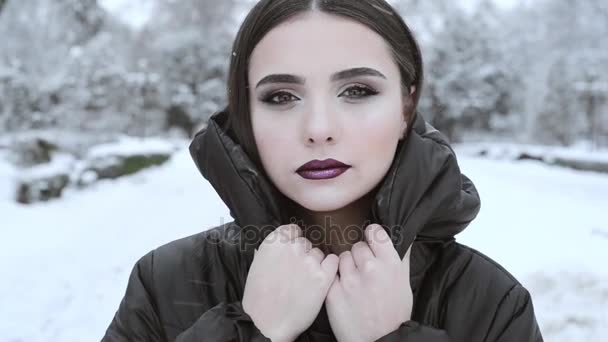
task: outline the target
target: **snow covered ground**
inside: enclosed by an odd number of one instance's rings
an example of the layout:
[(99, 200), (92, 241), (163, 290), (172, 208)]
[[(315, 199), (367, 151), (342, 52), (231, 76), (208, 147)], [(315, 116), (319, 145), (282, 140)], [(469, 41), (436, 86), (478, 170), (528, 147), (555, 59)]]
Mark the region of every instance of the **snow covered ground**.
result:
[[(113, 181), (102, 181), (83, 191), (68, 190), (62, 200), (22, 207), (12, 201), (12, 180), (16, 172), (5, 163), (0, 162), (0, 229), (2, 236), (0, 254), (0, 341), (81, 341), (100, 340), (124, 293), (127, 278), (135, 261), (147, 251), (167, 242), (207, 229), (230, 219), (228, 211), (212, 188), (199, 174), (185, 147), (163, 166), (147, 170), (133, 176)], [(608, 175), (551, 167), (533, 161), (515, 162), (461, 156), (459, 160), (465, 173), (476, 183), (482, 198), (482, 209), (479, 217), (458, 239), (489, 255), (508, 269), (530, 289), (545, 341), (595, 341), (608, 340), (608, 237)]]
[(553, 167), (532, 161), (511, 162), (460, 157), (462, 169), (474, 181), (480, 192), (482, 206), (480, 214), (473, 224), (458, 237), (461, 242), (471, 246), (490, 256), (508, 269), (530, 290), (542, 330), (546, 341), (608, 341), (608, 236), (608, 175)]
[(503, 143), (489, 142), (485, 143), (481, 142), (474, 142), (470, 143), (463, 143), (454, 145), (458, 150), (460, 155), (474, 156), (483, 151), (486, 158), (495, 159), (505, 159), (516, 160), (521, 154), (526, 154), (537, 157), (541, 157), (545, 160), (550, 161), (558, 158), (579, 161), (583, 161), (608, 163), (608, 149), (604, 148), (595, 148), (588, 142), (580, 142), (570, 147), (554, 146), (548, 146), (501, 142)]

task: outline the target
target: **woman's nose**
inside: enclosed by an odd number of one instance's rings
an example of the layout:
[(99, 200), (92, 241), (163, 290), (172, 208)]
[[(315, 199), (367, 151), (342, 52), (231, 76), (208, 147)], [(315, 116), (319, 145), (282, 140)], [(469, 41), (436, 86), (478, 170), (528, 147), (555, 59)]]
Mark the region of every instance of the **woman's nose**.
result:
[(314, 110), (310, 111), (308, 115), (305, 116), (303, 126), (305, 141), (307, 145), (328, 144), (335, 144), (339, 136), (339, 125), (336, 117), (329, 112), (326, 107), (321, 108), (318, 105)]

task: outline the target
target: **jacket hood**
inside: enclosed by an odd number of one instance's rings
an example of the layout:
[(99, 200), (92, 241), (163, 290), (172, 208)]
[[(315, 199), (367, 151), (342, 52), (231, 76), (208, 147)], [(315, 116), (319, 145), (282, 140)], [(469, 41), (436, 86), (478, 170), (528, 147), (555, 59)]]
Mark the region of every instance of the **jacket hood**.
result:
[[(474, 184), (460, 171), (455, 153), (443, 135), (424, 120), (421, 115), (417, 114), (408, 137), (399, 143), (393, 162), (377, 191), (371, 208), (374, 222), (382, 224), (391, 237), (400, 257), (404, 256), (410, 244), (416, 239), (449, 240), (466, 228), (480, 210), (480, 199)], [(282, 196), (265, 175), (259, 170), (225, 128), (228, 116), (227, 110), (221, 110), (211, 116), (206, 127), (196, 134), (189, 147), (190, 153), (199, 171), (211, 184), (228, 207), (242, 234), (260, 237), (250, 242), (249, 247), (257, 247), (264, 237), (259, 234), (261, 228), (275, 227), (289, 222), (282, 213), (281, 206)], [(257, 230), (252, 235), (246, 234), (253, 229)]]

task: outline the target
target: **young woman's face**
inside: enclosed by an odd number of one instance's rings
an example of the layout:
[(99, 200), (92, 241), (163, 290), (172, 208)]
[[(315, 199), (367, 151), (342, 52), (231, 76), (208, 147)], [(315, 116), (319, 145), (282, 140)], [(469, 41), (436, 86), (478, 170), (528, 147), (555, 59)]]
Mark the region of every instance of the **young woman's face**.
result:
[[(404, 113), (404, 99), (401, 91), (399, 69), (392, 56), (388, 45), (380, 35), (355, 21), (318, 12), (311, 12), (273, 28), (257, 45), (250, 58), (249, 83), (250, 107), (253, 131), (263, 166), (271, 180), (282, 193), (303, 207), (316, 213), (340, 209), (369, 193), (383, 179), (393, 160), (398, 142), (406, 128)], [(302, 165), (314, 159), (323, 161), (331, 158), (351, 167), (323, 171), (297, 172)]]

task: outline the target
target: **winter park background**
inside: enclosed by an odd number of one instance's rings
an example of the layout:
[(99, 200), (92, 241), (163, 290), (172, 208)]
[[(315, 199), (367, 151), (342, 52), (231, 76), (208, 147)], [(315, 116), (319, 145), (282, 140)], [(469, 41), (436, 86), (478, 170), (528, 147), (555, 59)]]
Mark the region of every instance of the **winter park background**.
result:
[[(124, 293), (130, 269), (140, 256), (160, 245), (231, 220), (227, 209), (208, 183), (199, 174), (186, 150), (192, 133), (204, 126), (206, 118), (224, 103), (225, 79), (233, 35), (252, 2), (247, 0), (0, 0), (0, 341), (85, 341), (101, 339)], [(608, 341), (608, 45), (608, 2), (601, 0), (573, 1), (566, 0), (510, 1), (393, 0), (416, 34), (422, 45), (427, 77), (419, 111), (454, 142), (463, 172), (476, 183), (483, 201), (479, 217), (456, 239), (487, 254), (511, 271), (530, 290), (545, 341)]]

